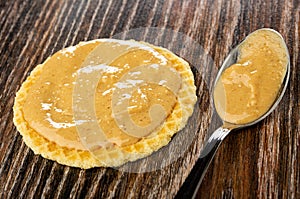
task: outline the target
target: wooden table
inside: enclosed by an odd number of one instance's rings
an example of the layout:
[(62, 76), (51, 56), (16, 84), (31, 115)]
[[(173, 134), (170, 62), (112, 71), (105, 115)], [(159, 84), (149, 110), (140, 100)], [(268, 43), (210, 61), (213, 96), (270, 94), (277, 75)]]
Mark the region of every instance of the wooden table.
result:
[[(231, 134), (226, 139), (217, 153), (200, 187), (197, 197), (202, 198), (300, 198), (300, 57), (299, 53), (300, 43), (300, 0), (294, 0), (239, 0), (233, 1), (221, 0), (217, 1), (209, 0), (174, 1), (170, 0), (137, 0), (63, 1), (59, 0), (37, 1), (24, 0), (10, 1), (0, 0), (0, 86), (1, 90), (0, 99), (0, 198), (147, 198), (173, 198), (196, 162), (204, 142), (219, 122), (210, 103), (211, 86), (219, 68), (229, 51), (251, 32), (262, 27), (270, 27), (280, 32), (287, 43), (290, 54), (291, 66), (290, 82), (283, 100), (271, 115), (258, 124)], [(55, 52), (64, 47), (76, 44), (80, 41), (111, 37), (119, 33), (126, 32), (140, 27), (145, 28), (155, 27), (161, 30), (179, 31), (188, 36), (202, 47), (200, 58), (196, 56), (192, 67), (196, 77), (197, 92), (199, 103), (187, 127), (181, 134), (194, 133), (193, 141), (184, 155), (163, 169), (144, 173), (128, 173), (109, 168), (97, 168), (85, 170), (64, 166), (36, 155), (24, 144), (12, 121), (13, 115), (12, 108), (16, 92), (34, 67)], [(167, 37), (158, 34), (157, 39), (171, 49), (176, 42), (176, 38), (169, 41)], [(186, 45), (183, 51), (176, 52), (181, 56), (196, 53)], [(206, 70), (199, 73), (195, 70), (197, 66)]]

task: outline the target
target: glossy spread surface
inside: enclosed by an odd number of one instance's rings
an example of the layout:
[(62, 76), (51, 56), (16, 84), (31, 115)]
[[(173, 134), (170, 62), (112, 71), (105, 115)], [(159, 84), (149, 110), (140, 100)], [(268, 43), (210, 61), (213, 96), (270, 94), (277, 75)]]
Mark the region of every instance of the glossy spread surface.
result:
[(236, 124), (243, 124), (251, 122), (257, 119), (267, 112), (274, 102), (275, 101), (286, 73), (288, 61), (288, 57), (285, 44), (281, 37), (275, 32), (262, 29), (249, 35), (239, 48), (240, 52), (237, 62), (224, 71), (216, 84), (214, 94), (214, 100), (217, 112), (224, 121)]
[(154, 49), (140, 43), (132, 41), (106, 40), (96, 40), (65, 49), (56, 53), (43, 64), (43, 70), (38, 78), (29, 91), (23, 107), (24, 118), (33, 129), (46, 138), (62, 146), (79, 149), (86, 150), (86, 144), (92, 144), (96, 141), (103, 141), (102, 146), (109, 144), (124, 146), (134, 143), (144, 137), (149, 136), (158, 129), (172, 111), (177, 101), (177, 94), (181, 86), (181, 77), (172, 66), (171, 62)]

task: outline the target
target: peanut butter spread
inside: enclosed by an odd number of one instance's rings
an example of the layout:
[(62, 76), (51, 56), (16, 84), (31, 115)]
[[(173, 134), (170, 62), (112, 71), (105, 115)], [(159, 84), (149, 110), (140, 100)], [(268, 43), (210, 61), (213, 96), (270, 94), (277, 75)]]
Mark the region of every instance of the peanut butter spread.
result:
[(66, 147), (85, 150), (90, 147), (103, 147), (111, 144), (120, 146), (124, 146), (135, 143), (141, 139), (148, 136), (157, 131), (172, 111), (177, 102), (177, 94), (181, 86), (181, 77), (172, 66), (172, 61), (161, 55), (159, 51), (141, 43), (133, 41), (124, 41), (109, 39), (104, 39), (84, 43), (59, 51), (45, 61), (40, 76), (32, 86), (28, 94), (23, 107), (24, 118), (34, 130), (49, 140), (61, 146)]
[(239, 48), (239, 56), (236, 64), (234, 64), (225, 70), (216, 84), (214, 94), (214, 98), (216, 109), (222, 119), (227, 122), (235, 124), (243, 124), (251, 122), (257, 119), (267, 112), (274, 102), (275, 101), (286, 73), (288, 61), (288, 57), (285, 44), (280, 36), (274, 32), (261, 29), (255, 32), (246, 38)]

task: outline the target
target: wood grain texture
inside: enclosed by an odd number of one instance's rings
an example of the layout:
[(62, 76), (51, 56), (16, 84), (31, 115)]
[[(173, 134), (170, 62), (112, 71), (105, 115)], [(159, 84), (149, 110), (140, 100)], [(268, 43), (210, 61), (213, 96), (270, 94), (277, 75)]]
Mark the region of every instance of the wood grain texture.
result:
[[(196, 196), (200, 198), (300, 198), (300, 57), (299, 53), (300, 27), (300, 1), (296, 0), (192, 0), (188, 1), (166, 0), (126, 0), (122, 1), (112, 0), (63, 1), (59, 0), (38, 1), (22, 0), (10, 1), (0, 0), (0, 90), (0, 198), (173, 198), (190, 171), (200, 153), (204, 141), (212, 130), (218, 126), (219, 122), (214, 113), (209, 98), (211, 86), (218, 69), (230, 50), (248, 34), (258, 28), (267, 27), (273, 28), (281, 33), (287, 43), (291, 60), (291, 76), (287, 91), (281, 103), (271, 115), (257, 125), (230, 134), (221, 146), (206, 175)], [(183, 156), (162, 170), (139, 174), (122, 172), (109, 168), (99, 168), (84, 170), (63, 166), (35, 155), (24, 143), (12, 122), (13, 114), (12, 110), (15, 94), (32, 69), (52, 54), (64, 47), (76, 44), (80, 41), (109, 37), (121, 32), (131, 30), (139, 27), (150, 27), (167, 28), (184, 33), (200, 44), (208, 55), (213, 58), (213, 64), (208, 60), (204, 61), (194, 55), (206, 68), (206, 78), (201, 77), (193, 67), (196, 78), (197, 92), (200, 102), (186, 129), (179, 133), (183, 136), (189, 132), (196, 135), (192, 144)], [(176, 41), (176, 37), (170, 37), (166, 34), (157, 35), (157, 40), (165, 41), (171, 50)], [(183, 54), (193, 53), (186, 48), (179, 52)], [(170, 147), (170, 153), (177, 149)]]

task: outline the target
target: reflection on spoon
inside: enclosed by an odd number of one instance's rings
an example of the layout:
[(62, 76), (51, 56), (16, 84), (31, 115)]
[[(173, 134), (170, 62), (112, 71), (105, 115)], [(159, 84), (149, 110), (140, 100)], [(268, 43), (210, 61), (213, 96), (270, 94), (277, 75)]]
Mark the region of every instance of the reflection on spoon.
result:
[(176, 198), (194, 198), (207, 169), (217, 150), (223, 139), (234, 129), (238, 129), (252, 125), (260, 121), (269, 115), (273, 111), (280, 101), (287, 87), (290, 71), (289, 54), (285, 43), (281, 35), (274, 30), (265, 28), (258, 30), (247, 36), (245, 40), (234, 49), (230, 53), (224, 62), (216, 78), (213, 95), (214, 103), (217, 111), (223, 122), (223, 126), (219, 128), (211, 135), (202, 151), (199, 159), (188, 177), (176, 196)]

